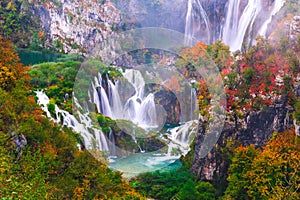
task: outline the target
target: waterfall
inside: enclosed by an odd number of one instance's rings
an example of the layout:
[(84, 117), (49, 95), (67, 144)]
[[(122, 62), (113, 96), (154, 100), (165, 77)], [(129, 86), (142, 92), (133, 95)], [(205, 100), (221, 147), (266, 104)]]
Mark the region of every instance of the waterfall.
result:
[(116, 80), (115, 86), (112, 81), (108, 79), (108, 87), (109, 91), (110, 101), (111, 110), (114, 115), (115, 118), (122, 118), (122, 105), (119, 94), (118, 89), (118, 83)]
[[(251, 38), (246, 42), (253, 44), (252, 41), (258, 35), (267, 36), (267, 29), (272, 20), (273, 16), (275, 16), (285, 4), (286, 0), (274, 0), (270, 6), (272, 6), (271, 12), (268, 10), (269, 6), (267, 8), (263, 8), (263, 0), (248, 0), (244, 8), (244, 1), (238, 0), (228, 0), (224, 23), (220, 19), (218, 27), (214, 30), (210, 30), (210, 22), (206, 12), (201, 4), (201, 0), (187, 0), (187, 11), (185, 21), (185, 44), (189, 46), (194, 38), (202, 41), (208, 43), (212, 42), (210, 36), (220, 35), (220, 37), (226, 45), (230, 46), (231, 51), (241, 50), (243, 43), (246, 39)], [(252, 34), (253, 27), (257, 28), (256, 32)], [(214, 17), (214, 23), (216, 23)], [(221, 33), (218, 33), (219, 29)]]
[(142, 102), (137, 114), (137, 124), (139, 124), (139, 123), (143, 126), (155, 126), (156, 124), (156, 112), (154, 98), (154, 96), (151, 92)]
[(197, 95), (195, 89), (193, 88), (191, 88), (190, 101), (191, 101), (190, 104), (191, 108), (190, 106), (190, 119), (192, 120), (196, 118), (195, 114), (196, 115), (195, 111), (196, 111)]
[(135, 142), (139, 149), (141, 153), (144, 153), (146, 151), (142, 149), (140, 145), (139, 145), (137, 141), (136, 136), (135, 130), (133, 130), (132, 138), (134, 142)]
[(193, 125), (197, 124), (196, 123), (195, 121), (190, 121), (178, 127), (176, 127), (170, 130), (170, 137), (169, 137), (172, 141), (176, 141), (184, 147), (188, 147), (190, 142), (191, 142), (190, 138), (191, 134), (195, 132)]
[(297, 121), (295, 118), (293, 122), (294, 124), (295, 130), (295, 134), (298, 136), (300, 136), (300, 127), (297, 123)]
[[(186, 16), (185, 25), (185, 36), (186, 36), (185, 40), (185, 44), (189, 46), (190, 45), (192, 44), (192, 38), (194, 38), (199, 39), (202, 35), (202, 31), (205, 30), (205, 31), (206, 37), (204, 42), (209, 43), (210, 41), (210, 35), (209, 20), (206, 12), (203, 8), (201, 4), (200, 0), (188, 0), (187, 12)], [(205, 29), (201, 27), (204, 22), (205, 28)]]
[(236, 38), (232, 36), (234, 35), (238, 32), (239, 14), (240, 0), (229, 0), (228, 5), (225, 24), (223, 30), (223, 39), (224, 43), (229, 44), (233, 43), (233, 42)]
[(186, 123), (180, 126), (168, 130), (166, 131), (170, 133), (166, 136), (168, 137), (168, 141), (164, 140), (168, 143), (168, 148), (167, 155), (169, 156), (173, 156), (172, 153), (173, 150), (177, 151), (179, 153), (183, 155), (186, 155), (190, 149), (189, 145), (193, 139), (195, 132), (196, 134), (197, 128), (197, 120), (193, 120), (193, 121), (186, 122)]
[(109, 142), (110, 140), (109, 145), (110, 156), (116, 156), (116, 149), (115, 138), (113, 133), (111, 129), (110, 128), (109, 137)]
[[(229, 45), (231, 50), (233, 51), (240, 50), (244, 41), (246, 33), (252, 31), (253, 25), (259, 13), (262, 9), (262, 5), (261, 0), (249, 0), (247, 5), (243, 11), (243, 12), (240, 18), (239, 17), (238, 25), (233, 23), (237, 23), (238, 13), (236, 6), (234, 3), (239, 3), (235, 0), (229, 0), (229, 4), (226, 19), (226, 21), (223, 33), (223, 39), (227, 45)], [(230, 27), (236, 28), (236, 32), (232, 31), (231, 31)], [(232, 15), (229, 13), (233, 11)]]
[(102, 84), (101, 75), (97, 78), (96, 77), (92, 85), (93, 98), (92, 102), (96, 104), (98, 111), (104, 115), (112, 118), (113, 119), (124, 119), (129, 120), (143, 128), (156, 127), (158, 126), (157, 121), (157, 116), (155, 103), (154, 98), (154, 94), (150, 93), (146, 96), (144, 95), (145, 85), (144, 79), (142, 75), (139, 71), (131, 69), (126, 71), (123, 75), (126, 80), (130, 83), (135, 90), (134, 94), (126, 100), (123, 105), (120, 99), (120, 95), (118, 89), (118, 81), (115, 81), (115, 84), (110, 80), (108, 76), (106, 78), (107, 80), (108, 94), (106, 92)]
[(283, 6), (285, 2), (285, 0), (275, 0), (273, 9), (272, 10), (270, 17), (266, 20), (260, 29), (258, 33), (260, 35), (264, 37), (266, 37), (267, 30), (268, 26), (271, 22), (274, 15), (276, 15)]
[[(55, 106), (55, 118), (52, 117), (47, 107), (50, 101), (48, 97), (45, 93), (41, 91), (36, 91), (36, 95), (38, 99), (38, 104), (42, 106), (42, 110), (46, 112), (48, 118), (53, 121), (57, 123), (59, 123), (70, 128), (75, 132), (79, 133), (83, 138), (84, 140), (84, 144), (87, 149), (95, 149), (99, 151), (104, 151), (109, 152), (109, 146), (107, 140), (107, 139), (102, 131), (93, 127), (92, 124), (92, 120), (88, 117), (88, 113), (84, 115), (82, 114), (78, 111), (77, 113), (79, 117), (80, 121), (80, 122), (72, 115), (68, 112), (61, 109), (56, 105)], [(92, 132), (93, 134), (90, 133)]]

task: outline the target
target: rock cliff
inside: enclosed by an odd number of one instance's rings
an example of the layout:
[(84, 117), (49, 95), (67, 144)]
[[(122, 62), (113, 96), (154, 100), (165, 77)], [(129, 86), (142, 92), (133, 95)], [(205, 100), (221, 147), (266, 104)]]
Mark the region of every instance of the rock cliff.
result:
[[(185, 33), (188, 8), (188, 0), (176, 0), (172, 1), (152, 0), (135, 0), (121, 1), (113, 0), (109, 1), (75, 0), (59, 0), (51, 1), (31, 0), (33, 13), (36, 16), (41, 20), (42, 27), (47, 36), (49, 44), (54, 44), (55, 48), (65, 52), (77, 53), (91, 50), (116, 30), (126, 30), (138, 27), (160, 27), (172, 29), (180, 32)], [(226, 19), (230, 24), (235, 23), (235, 27), (239, 21), (231, 22), (232, 18), (227, 18), (229, 6), (234, 4), (234, 0), (198, 0), (193, 3), (194, 8), (191, 14), (193, 18), (190, 28), (195, 27), (204, 30), (209, 30), (208, 37), (198, 34), (192, 36), (203, 42), (213, 42), (219, 39), (226, 40), (223, 32), (231, 29), (226, 26)], [(271, 0), (264, 0), (251, 6), (257, 9), (258, 14), (253, 22), (245, 19), (252, 18), (246, 14), (242, 17), (248, 5), (248, 0), (240, 0), (236, 17), (246, 24), (246, 28), (238, 27), (238, 30), (234, 30), (235, 33), (245, 30), (245, 33), (240, 34), (239, 40), (245, 41), (249, 43), (257, 36), (262, 25), (270, 19), (273, 21), (272, 14), (276, 2)], [(207, 16), (208, 24), (203, 24), (202, 15)], [(202, 4), (203, 10), (199, 11), (197, 4)], [(266, 36), (270, 34), (270, 30), (266, 31)], [(277, 26), (272, 25), (271, 29)], [(191, 31), (195, 33), (200, 31)]]
[[(258, 147), (264, 146), (274, 132), (281, 132), (285, 130), (293, 128), (293, 121), (292, 116), (293, 108), (288, 105), (286, 98), (280, 97), (282, 98), (276, 100), (274, 105), (261, 109), (263, 110), (248, 113), (243, 119), (239, 119), (235, 122), (227, 120), (225, 123), (223, 130), (217, 143), (210, 153), (205, 158), (200, 158), (200, 154), (201, 142), (206, 133), (206, 129), (198, 129), (200, 130), (197, 134), (195, 140), (195, 152), (191, 170), (195, 174), (202, 180), (209, 180), (214, 182), (217, 184), (226, 180), (228, 167), (230, 163), (229, 160), (230, 150), (230, 145), (242, 145), (246, 146), (253, 144)], [(201, 120), (200, 124), (207, 123)]]
[(86, 1), (80, 0), (58, 0), (56, 1), (48, 1), (43, 3), (39, 2), (33, 2), (33, 14), (40, 17), (43, 30), (47, 35), (48, 42), (63, 52), (68, 53), (77, 53), (91, 50), (94, 47), (110, 35), (120, 24), (121, 20), (120, 13), (111, 2), (94, 1), (90, 0)]

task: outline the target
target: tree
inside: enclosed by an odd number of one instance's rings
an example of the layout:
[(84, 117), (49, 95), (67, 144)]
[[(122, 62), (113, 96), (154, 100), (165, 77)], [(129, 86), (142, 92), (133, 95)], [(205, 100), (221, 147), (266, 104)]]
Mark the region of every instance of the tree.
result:
[(266, 145), (261, 151), (255, 148), (254, 146), (242, 147), (237, 148), (232, 159), (232, 163), (229, 168), (228, 187), (225, 192), (225, 198), (242, 199), (299, 199), (299, 195), (300, 185), (299, 181), (300, 175), (300, 152), (299, 137), (296, 136), (294, 131), (290, 130), (279, 134), (274, 134), (273, 138)]
[(250, 67), (246, 68), (245, 68), (242, 75), (244, 79), (246, 84), (248, 85), (255, 79), (255, 75), (256, 73), (254, 69)]
[(190, 179), (183, 185), (183, 186), (179, 192), (176, 196), (178, 199), (183, 200), (199, 200), (199, 194), (196, 188), (196, 183)]
[(250, 145), (249, 147), (242, 147), (242, 146), (237, 148), (234, 153), (234, 157), (232, 158), (232, 162), (229, 168), (228, 185), (228, 186), (225, 192), (225, 195), (234, 199), (239, 199), (241, 200), (250, 199), (249, 195), (247, 193), (247, 186), (250, 182), (247, 176), (247, 171), (251, 169), (252, 160), (257, 156), (258, 152), (259, 151), (255, 149), (254, 145)]
[(267, 143), (267, 145), (253, 161), (251, 168), (247, 173), (247, 177), (249, 178), (251, 184), (247, 186), (249, 196), (255, 199), (300, 199), (300, 184), (299, 180), (300, 176), (300, 152), (299, 137), (296, 136), (294, 131), (290, 130), (280, 134), (276, 135), (274, 139)]
[(0, 87), (5, 90), (9, 91), (16, 85), (18, 81), (24, 80), (28, 80), (28, 78), (27, 74), (28, 68), (23, 66), (19, 61), (19, 58), (16, 53), (12, 43), (4, 40), (0, 35)]

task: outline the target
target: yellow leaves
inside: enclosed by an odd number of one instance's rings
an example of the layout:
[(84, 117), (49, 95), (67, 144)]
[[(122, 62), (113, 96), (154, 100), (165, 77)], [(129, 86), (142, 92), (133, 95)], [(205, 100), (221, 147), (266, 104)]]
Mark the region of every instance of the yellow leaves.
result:
[(9, 1), (6, 7), (6, 10), (15, 11), (16, 11), (16, 6), (15, 8), (14, 2), (10, 1), (10, 3)]
[(84, 193), (84, 188), (80, 187), (76, 187), (74, 191), (74, 199), (75, 199), (79, 200), (84, 199), (84, 195), (83, 197)]
[[(300, 177), (299, 169), (300, 171), (300, 152), (299, 146), (295, 145), (294, 138), (295, 140), (295, 133), (292, 131), (287, 131), (277, 135), (277, 137), (268, 143), (264, 149), (255, 157), (251, 163), (251, 167), (245, 174), (244, 178), (250, 180), (250, 184), (246, 187), (248, 190), (247, 192), (250, 197), (255, 198), (263, 198), (270, 199), (270, 197), (280, 196), (282, 197), (287, 196), (296, 195), (295, 191), (300, 186), (297, 182)], [(242, 154), (250, 147), (241, 147), (236, 150)], [(296, 199), (296, 196), (292, 197)]]

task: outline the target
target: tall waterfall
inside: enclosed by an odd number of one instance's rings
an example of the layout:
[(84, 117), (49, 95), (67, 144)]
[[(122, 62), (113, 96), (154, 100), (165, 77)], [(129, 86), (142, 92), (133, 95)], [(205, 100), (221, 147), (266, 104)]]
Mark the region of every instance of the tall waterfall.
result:
[[(226, 23), (229, 23), (229, 25), (224, 27), (223, 35), (223, 39), (227, 45), (229, 45), (231, 50), (234, 51), (241, 49), (243, 43), (246, 35), (247, 31), (250, 32), (252, 31), (253, 25), (259, 13), (262, 9), (262, 4), (261, 0), (249, 0), (248, 3), (243, 11), (242, 15), (239, 17), (238, 24), (237, 23), (236, 25), (238, 16), (238, 11), (235, 12), (231, 15), (229, 12), (233, 11), (228, 9), (226, 19)], [(233, 0), (229, 0), (229, 5), (231, 5), (227, 8), (230, 9), (236, 10), (234, 3), (239, 3), (239, 1)], [(232, 31), (231, 31), (230, 27), (236, 28), (236, 32)]]
[(229, 0), (228, 4), (228, 8), (226, 18), (225, 24), (223, 30), (223, 39), (224, 43), (228, 44), (232, 44), (237, 38), (232, 36), (238, 33), (239, 15), (240, 0)]
[[(201, 4), (200, 0), (188, 0), (187, 12), (186, 16), (185, 25), (185, 34), (186, 38), (185, 41), (186, 45), (191, 45), (191, 38), (199, 39), (203, 40), (203, 42), (209, 43), (210, 41), (210, 35), (209, 20), (206, 12), (203, 8)], [(203, 23), (205, 26), (204, 30), (202, 27)], [(205, 34), (204, 39), (203, 37), (203, 33)]]
[(267, 30), (268, 26), (271, 22), (274, 15), (276, 15), (283, 6), (285, 2), (285, 0), (275, 0), (273, 8), (270, 16), (264, 23), (260, 29), (258, 33), (260, 33), (258, 34), (264, 37), (266, 37)]
[[(185, 41), (186, 45), (191, 45), (191, 37), (206, 43), (213, 42), (211, 38), (215, 39), (220, 38), (229, 46), (232, 51), (240, 50), (244, 41), (252, 45), (257, 34), (267, 38), (267, 29), (273, 18), (285, 4), (286, 0), (279, 0), (269, 1), (272, 3), (264, 7), (265, 0), (249, 0), (245, 1), (237, 0), (227, 0), (227, 8), (225, 12), (225, 19), (223, 20), (216, 21), (216, 17), (210, 19), (213, 21), (210, 21), (206, 12), (207, 9), (211, 9), (212, 3), (208, 3), (207, 8), (201, 5), (201, 0), (187, 0), (187, 11), (185, 21), (185, 33), (186, 37)], [(220, 11), (214, 14), (219, 16)], [(214, 30), (211, 30), (210, 27), (214, 27)]]
[[(120, 96), (118, 88), (118, 82), (116, 79), (115, 84), (110, 80), (108, 76), (106, 77), (106, 81), (102, 80), (101, 73), (95, 78), (92, 84), (92, 89), (93, 103), (95, 103), (99, 112), (113, 119), (124, 119), (129, 120), (140, 126), (145, 128), (154, 127), (158, 127), (156, 115), (157, 116), (154, 98), (154, 94), (150, 93), (146, 96), (144, 91), (145, 83), (143, 77), (139, 71), (135, 70), (126, 70), (123, 75), (132, 86), (136, 92), (132, 96), (125, 100), (125, 102), (121, 102)], [(105, 83), (107, 83), (108, 91), (105, 90)]]

